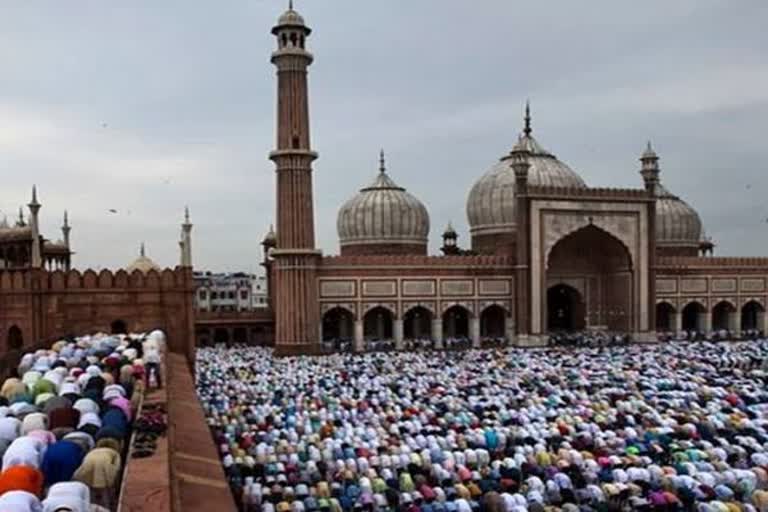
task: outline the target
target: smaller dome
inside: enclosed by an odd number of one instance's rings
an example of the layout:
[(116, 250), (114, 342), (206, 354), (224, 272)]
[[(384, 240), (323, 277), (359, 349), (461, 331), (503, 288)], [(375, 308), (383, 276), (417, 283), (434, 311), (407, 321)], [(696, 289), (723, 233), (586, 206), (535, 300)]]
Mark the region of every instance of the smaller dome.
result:
[(291, 0), (288, 10), (283, 13), (278, 19), (276, 26), (272, 28), (272, 33), (275, 34), (282, 28), (300, 28), (304, 30), (307, 35), (312, 31), (306, 25), (304, 18), (293, 8), (293, 3)]
[(278, 25), (284, 26), (288, 25), (297, 26), (305, 26), (305, 22), (304, 19), (298, 12), (291, 8), (285, 12), (279, 17), (278, 21)]
[(146, 256), (144, 243), (142, 243), (139, 257), (137, 258), (129, 265), (125, 269), (129, 274), (137, 270), (141, 271), (141, 272), (146, 274), (153, 270), (160, 272), (162, 269), (150, 258)]
[(406, 253), (413, 252), (426, 253), (427, 240), (430, 226), (429, 216), (426, 208), (418, 199), (396, 184), (387, 174), (384, 164), (384, 157), (382, 152), (379, 173), (373, 183), (363, 189), (343, 205), (338, 214), (337, 229), (343, 254), (356, 245), (356, 251), (365, 252), (364, 246), (368, 246), (380, 253), (380, 246), (385, 246), (396, 253)]
[(270, 228), (268, 232), (264, 237), (262, 241), (262, 245), (273, 247), (276, 246), (277, 238), (274, 229), (273, 225), (270, 225)]
[(656, 238), (658, 246), (665, 247), (698, 248), (703, 238), (703, 229), (702, 222), (697, 212), (683, 200), (669, 192), (666, 188), (658, 183), (657, 187), (656, 218)]

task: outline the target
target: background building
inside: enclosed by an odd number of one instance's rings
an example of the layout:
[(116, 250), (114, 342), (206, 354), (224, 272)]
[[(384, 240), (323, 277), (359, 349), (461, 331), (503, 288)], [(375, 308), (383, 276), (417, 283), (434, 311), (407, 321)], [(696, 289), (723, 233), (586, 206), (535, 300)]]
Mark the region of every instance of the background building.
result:
[(172, 269), (162, 269), (145, 255), (143, 246), (137, 259), (124, 269), (95, 271), (91, 269), (81, 270), (71, 269), (70, 226), (65, 212), (62, 228), (62, 240), (51, 242), (39, 232), (39, 217), (42, 205), (38, 200), (37, 190), (33, 188), (27, 220), (21, 211), (14, 227), (6, 221), (0, 223), (0, 351), (8, 353), (48, 344), (70, 334), (98, 331), (118, 333), (149, 331), (159, 327), (167, 332), (171, 349), (191, 356), (194, 349), (194, 318), (191, 249), (191, 225), (187, 212), (181, 230), (179, 265)]
[(267, 308), (267, 285), (265, 277), (241, 272), (229, 273), (215, 273), (208, 271), (194, 271), (194, 277), (196, 288), (196, 309), (201, 312), (245, 312)]

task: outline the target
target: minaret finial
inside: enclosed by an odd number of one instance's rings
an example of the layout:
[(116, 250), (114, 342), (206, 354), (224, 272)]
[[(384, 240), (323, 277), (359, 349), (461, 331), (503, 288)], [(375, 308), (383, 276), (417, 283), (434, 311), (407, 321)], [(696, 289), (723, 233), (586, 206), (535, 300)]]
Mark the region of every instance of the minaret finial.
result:
[(386, 171), (385, 158), (385, 154), (383, 149), (381, 149), (380, 152), (380, 158), (379, 162), (380, 164), (380, 168), (379, 166), (380, 173), (384, 174)]
[(293, 10), (294, 9), (293, 0), (289, 0), (289, 10)]
[(525, 114), (524, 121), (524, 130), (525, 136), (530, 136), (532, 131), (531, 124), (530, 101), (526, 100)]
[(140, 255), (141, 257), (145, 257), (146, 255), (145, 248), (145, 244), (146, 243), (142, 242), (140, 248)]
[(66, 209), (64, 212), (64, 227), (68, 227), (69, 226), (68, 221), (68, 212)]
[(20, 206), (19, 209), (19, 218), (18, 225), (20, 226), (24, 226), (25, 224), (24, 216), (23, 211), (23, 207)]
[(189, 207), (187, 206), (185, 206), (185, 223), (188, 224), (190, 223), (190, 218)]

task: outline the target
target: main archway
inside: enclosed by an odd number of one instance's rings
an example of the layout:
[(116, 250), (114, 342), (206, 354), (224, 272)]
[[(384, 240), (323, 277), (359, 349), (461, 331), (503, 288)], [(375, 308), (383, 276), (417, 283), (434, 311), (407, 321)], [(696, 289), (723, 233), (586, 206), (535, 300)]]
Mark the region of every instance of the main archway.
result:
[(548, 319), (547, 323), (548, 331), (552, 332), (565, 331), (567, 332), (581, 330), (585, 328), (584, 307), (584, 303), (581, 294), (573, 287), (563, 284), (559, 284), (548, 289), (547, 296), (547, 303)]
[(592, 224), (564, 236), (552, 248), (547, 259), (546, 282), (546, 319), (549, 330), (571, 331), (584, 329), (603, 330), (618, 332), (632, 332), (637, 326), (633, 262), (629, 251), (623, 242), (610, 233)]

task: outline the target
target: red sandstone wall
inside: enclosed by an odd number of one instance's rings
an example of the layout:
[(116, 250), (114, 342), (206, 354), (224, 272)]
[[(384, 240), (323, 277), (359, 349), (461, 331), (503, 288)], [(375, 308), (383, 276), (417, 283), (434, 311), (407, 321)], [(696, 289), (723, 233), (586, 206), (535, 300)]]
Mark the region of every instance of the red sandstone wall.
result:
[(191, 355), (193, 350), (194, 318), (193, 298), (194, 288), (191, 269), (179, 268), (173, 270), (167, 269), (160, 273), (152, 271), (145, 275), (138, 271), (129, 275), (123, 269), (115, 272), (104, 270), (98, 274), (89, 269), (82, 273), (76, 270), (49, 272), (41, 270), (13, 272), (0, 272), (0, 353), (7, 351), (8, 331), (15, 324), (22, 330), (25, 346), (31, 346), (41, 341), (50, 341), (68, 334), (80, 334), (98, 331), (110, 332), (113, 321), (119, 320), (125, 323), (128, 331), (145, 331), (160, 327), (167, 333), (171, 350)]
[(340, 251), (342, 256), (371, 255), (416, 255), (427, 256), (427, 244), (362, 244), (360, 245), (351, 245), (341, 246)]

